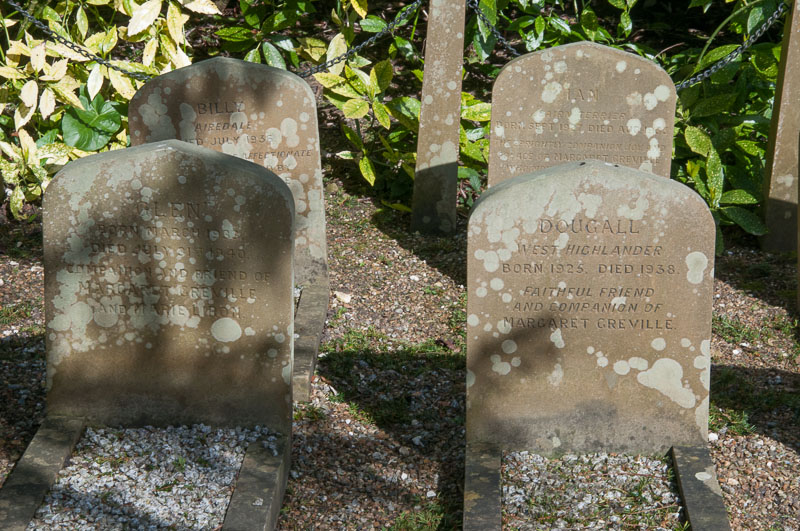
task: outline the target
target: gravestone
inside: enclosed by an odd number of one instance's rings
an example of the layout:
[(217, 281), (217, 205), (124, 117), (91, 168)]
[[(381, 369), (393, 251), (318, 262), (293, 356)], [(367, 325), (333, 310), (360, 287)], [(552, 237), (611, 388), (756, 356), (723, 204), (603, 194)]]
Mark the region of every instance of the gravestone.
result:
[(760, 238), (762, 249), (774, 252), (787, 252), (797, 250), (798, 246), (798, 179), (800, 179), (800, 140), (800, 113), (797, 108), (800, 97), (800, 17), (796, 1), (785, 22), (779, 74), (777, 82), (767, 154), (765, 178), (765, 222), (770, 232)]
[(459, 131), (466, 0), (433, 0), (428, 24), (416, 165), (412, 209), (412, 230), (435, 234), (449, 234), (455, 230), (458, 177)]
[(90, 157), (71, 163), (50, 183), (44, 201), (45, 294), (48, 364), (48, 412), (58, 415), (87, 417), (99, 423), (124, 425), (206, 423), (216, 425), (265, 424), (287, 434), (290, 428), (293, 327), (292, 241), (294, 205), (289, 189), (274, 173), (236, 159), (180, 142), (168, 141)]
[[(528, 451), (548, 456), (595, 452), (646, 453), (663, 452), (673, 446), (705, 446), (708, 422), (711, 319), (715, 226), (707, 205), (685, 185), (630, 168), (592, 160), (569, 163), (505, 181), (486, 192), (473, 209), (468, 228), (467, 393), (467, 484), (465, 488), (465, 529), (494, 528), (487, 518), (499, 520), (499, 451)], [(467, 526), (471, 515), (479, 519)]]
[(509, 178), (567, 162), (594, 159), (634, 168), (660, 176), (669, 177), (676, 101), (675, 87), (668, 74), (654, 62), (619, 50), (588, 42), (578, 42), (524, 55), (509, 62), (500, 72), (493, 86), (488, 186), (493, 186)]
[(132, 145), (174, 138), (245, 159), (276, 173), (288, 184), (295, 198), (296, 223), (295, 250), (295, 282), (303, 288), (295, 319), (298, 341), (295, 347), (295, 400), (309, 400), (310, 378), (313, 374), (329, 298), (323, 190), (315, 96), (306, 82), (292, 73), (267, 66), (228, 58), (214, 58), (164, 74), (146, 83), (134, 96), (129, 106), (129, 120)]
[(0, 528), (24, 530), (71, 451), (85, 424), (134, 426), (206, 423), (217, 426), (265, 426), (279, 434), (277, 455), (255, 444), (249, 446), (226, 519), (274, 526), (286, 485), (291, 444), (292, 398), (294, 200), (288, 186), (273, 172), (233, 157), (173, 140), (89, 156), (70, 163), (51, 182), (45, 194), (43, 211), (47, 369), (47, 417), (0, 493)]

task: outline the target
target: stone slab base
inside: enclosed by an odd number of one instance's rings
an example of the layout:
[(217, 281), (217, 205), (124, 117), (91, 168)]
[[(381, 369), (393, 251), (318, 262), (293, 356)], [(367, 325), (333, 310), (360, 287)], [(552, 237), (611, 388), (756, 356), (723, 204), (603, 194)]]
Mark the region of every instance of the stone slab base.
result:
[(299, 302), (295, 314), (294, 331), (297, 336), (294, 347), (293, 396), (294, 402), (304, 402), (310, 400), (311, 382), (316, 366), (318, 354), (328, 308), (330, 293), (327, 277), (323, 282), (308, 285), (303, 287)]
[(76, 444), (83, 433), (84, 422), (78, 419), (65, 417), (46, 417), (25, 452), (8, 477), (0, 493), (0, 529), (7, 531), (24, 531), (55, 481), (59, 472), (68, 461)]
[(263, 447), (259, 442), (251, 443), (247, 450), (226, 515), (222, 530), (227, 531), (270, 531), (274, 529), (280, 512), (287, 483), (290, 465), (291, 443), (289, 437), (284, 436), (277, 442), (278, 454), (273, 456), (272, 451)]
[(498, 448), (467, 443), (465, 460), (465, 473), (463, 527), (464, 531), (500, 531), (502, 517), (501, 452)]
[(693, 531), (730, 531), (730, 526), (722, 494), (711, 457), (707, 447), (698, 445), (687, 447), (672, 447), (671, 452), (675, 473), (687, 519)]

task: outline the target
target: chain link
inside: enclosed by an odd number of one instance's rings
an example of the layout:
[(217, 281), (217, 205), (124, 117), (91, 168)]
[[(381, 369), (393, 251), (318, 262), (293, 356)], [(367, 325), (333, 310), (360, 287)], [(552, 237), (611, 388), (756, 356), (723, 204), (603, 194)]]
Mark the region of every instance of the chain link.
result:
[[(706, 79), (738, 58), (743, 53), (751, 47), (789, 8), (788, 4), (781, 2), (773, 14), (742, 44), (725, 57), (704, 71), (676, 85), (676, 90), (679, 91)], [(497, 40), (515, 57), (520, 55), (499, 32), (480, 8), (479, 4), (479, 0), (468, 0), (469, 7), (473, 9), (481, 20), (485, 23)]]
[(332, 66), (348, 59), (356, 55), (363, 49), (372, 45), (378, 40), (391, 32), (414, 12), (419, 8), (424, 0), (417, 0), (400, 10), (394, 20), (390, 23), (382, 30), (365, 41), (349, 50), (345, 53), (331, 60), (324, 63), (295, 73), (300, 77), (304, 78), (328, 69)]
[(744, 43), (735, 49), (725, 57), (707, 69), (692, 77), (676, 85), (676, 90), (681, 90), (695, 84), (708, 78), (738, 58), (744, 52), (748, 49), (786, 12), (789, 7), (786, 3), (781, 2), (776, 10)]
[(479, 0), (468, 0), (467, 5), (475, 11), (476, 15), (480, 18), (489, 29), (492, 34), (496, 39), (513, 57), (517, 57), (522, 54), (514, 48), (507, 39), (502, 36), (496, 26), (494, 25), (480, 8), (479, 4)]
[(20, 14), (35, 26), (41, 30), (50, 38), (60, 43), (80, 55), (86, 58), (138, 80), (146, 81), (152, 78), (149, 75), (130, 71), (114, 65), (102, 58), (69, 40), (55, 33), (46, 25), (37, 19), (12, 0), (6, 0), (8, 4), (18, 11)]

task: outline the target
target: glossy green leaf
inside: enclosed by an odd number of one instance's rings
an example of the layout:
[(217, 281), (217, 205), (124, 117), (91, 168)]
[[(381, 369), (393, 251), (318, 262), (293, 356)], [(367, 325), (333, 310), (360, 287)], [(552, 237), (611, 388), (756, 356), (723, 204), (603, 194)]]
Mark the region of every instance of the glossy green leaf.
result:
[(461, 116), (462, 119), (480, 122), (485, 122), (491, 119), (491, 103), (479, 103), (466, 107), (462, 107)]
[(385, 60), (376, 64), (370, 72), (370, 84), (377, 88), (377, 93), (384, 92), (389, 86), (393, 77), (393, 65), (389, 60)]
[(83, 96), (79, 97), (86, 110), (68, 106), (61, 123), (64, 142), (68, 145), (86, 151), (97, 151), (106, 145), (112, 137), (121, 127), (121, 116), (112, 103), (104, 101), (103, 97), (98, 95), (90, 102)]
[(684, 135), (687, 144), (693, 152), (703, 156), (708, 156), (709, 152), (713, 148), (711, 139), (702, 129), (692, 126), (687, 126)]
[(763, 235), (767, 233), (768, 229), (757, 215), (750, 211), (740, 207), (734, 206), (725, 206), (719, 210), (728, 218), (750, 234), (757, 236)]
[(735, 190), (730, 190), (724, 193), (721, 198), (720, 203), (725, 204), (741, 205), (754, 204), (758, 204), (758, 199), (756, 198), (748, 192), (742, 189), (737, 189)]
[(391, 122), (390, 115), (389, 111), (383, 103), (376, 101), (372, 103), (373, 112), (375, 117), (382, 127), (388, 130), (391, 126)]
[(364, 150), (364, 145), (362, 140), (358, 134), (353, 129), (346, 125), (342, 124), (341, 127), (344, 134), (347, 139), (358, 149), (362, 151)]
[(386, 105), (391, 115), (403, 126), (413, 131), (417, 131), (419, 127), (420, 102), (414, 98), (410, 97), (400, 97), (387, 102)]
[(367, 17), (359, 22), (359, 24), (362, 30), (369, 33), (377, 33), (383, 30), (388, 25), (385, 21), (374, 15), (368, 15)]
[(264, 41), (261, 46), (261, 50), (267, 65), (285, 70), (286, 70), (286, 64), (279, 50), (271, 43)]
[(724, 169), (719, 155), (716, 150), (712, 147), (709, 152), (706, 162), (706, 170), (707, 184), (711, 197), (711, 207), (718, 207), (722, 195), (724, 184)]
[(364, 179), (372, 186), (374, 185), (376, 178), (376, 174), (374, 166), (372, 162), (365, 156), (359, 160), (359, 168)]
[(361, 98), (353, 98), (346, 102), (342, 110), (346, 118), (355, 119), (363, 118), (369, 111), (369, 103)]
[(737, 94), (733, 93), (725, 93), (709, 97), (700, 99), (691, 111), (692, 116), (697, 117), (704, 117), (717, 115), (721, 113), (729, 111), (731, 107), (737, 98)]
[(17, 185), (14, 189), (9, 199), (9, 206), (12, 214), (15, 219), (21, 219), (22, 217), (21, 213), (23, 208), (24, 202), (24, 191), (22, 185)]
[(261, 54), (259, 48), (254, 48), (247, 53), (242, 60), (249, 62), (256, 63), (261, 63)]

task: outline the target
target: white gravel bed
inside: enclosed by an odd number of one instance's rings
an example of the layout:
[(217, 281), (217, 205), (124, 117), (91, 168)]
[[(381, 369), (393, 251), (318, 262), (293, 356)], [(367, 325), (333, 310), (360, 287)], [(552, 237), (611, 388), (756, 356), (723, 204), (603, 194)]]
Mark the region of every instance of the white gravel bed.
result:
[(505, 453), (502, 464), (504, 529), (513, 530), (625, 529), (660, 530), (681, 529), (681, 503), (669, 464), (665, 459), (604, 453), (580, 455), (567, 455), (559, 459), (549, 459), (527, 452)]
[(64, 468), (27, 530), (94, 529), (215, 529), (222, 524), (248, 444), (258, 440), (277, 454), (275, 434), (257, 425), (254, 429), (213, 429), (204, 425), (182, 427), (127, 429), (88, 429), (77, 446), (68, 466)]

